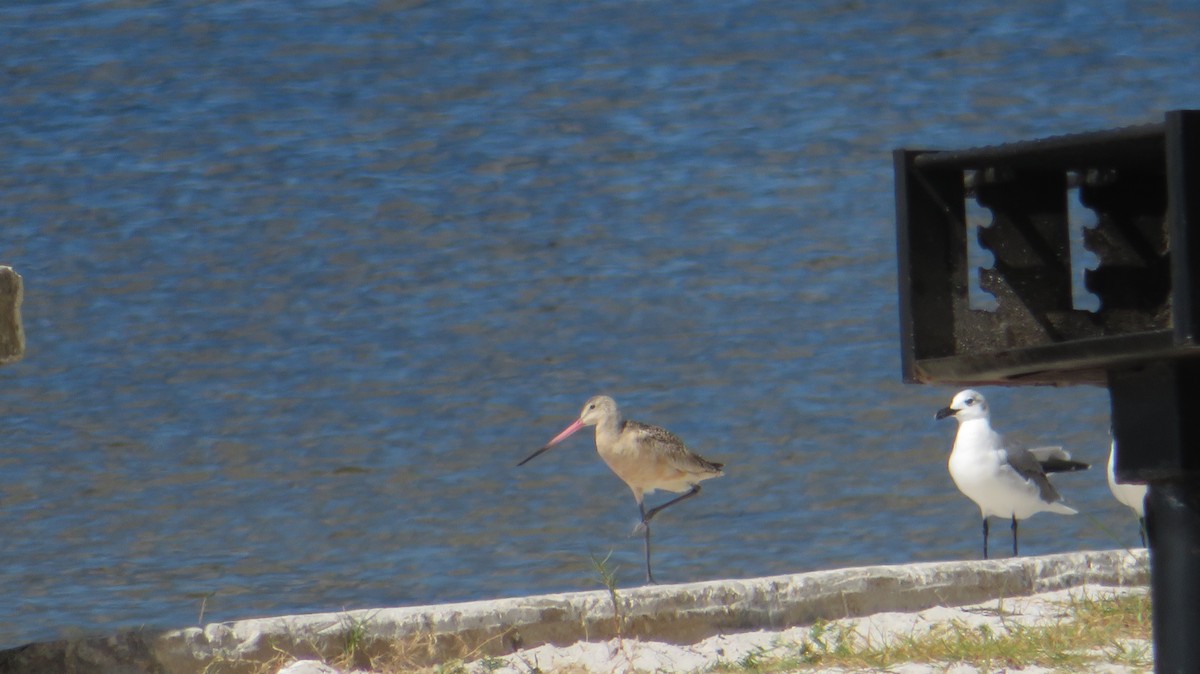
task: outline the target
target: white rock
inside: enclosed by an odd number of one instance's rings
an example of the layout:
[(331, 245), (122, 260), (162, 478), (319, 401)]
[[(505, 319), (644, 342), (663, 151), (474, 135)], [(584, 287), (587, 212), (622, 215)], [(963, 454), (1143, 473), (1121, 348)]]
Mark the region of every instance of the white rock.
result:
[(280, 670), (278, 674), (344, 674), (342, 671), (319, 661), (313, 660), (302, 660), (294, 662)]

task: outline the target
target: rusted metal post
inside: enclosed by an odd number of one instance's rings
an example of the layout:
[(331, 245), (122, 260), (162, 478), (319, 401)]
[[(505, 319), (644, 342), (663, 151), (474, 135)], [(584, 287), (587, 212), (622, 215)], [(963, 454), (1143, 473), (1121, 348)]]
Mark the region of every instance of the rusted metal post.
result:
[(23, 289), (22, 278), (10, 267), (0, 265), (0, 365), (17, 361), (23, 356), (25, 348), (25, 340), (20, 311), (23, 298)]
[(1200, 566), (1200, 423), (1200, 361), (1159, 361), (1109, 373), (1114, 436), (1121, 448), (1115, 469), (1118, 480), (1147, 483), (1146, 520), (1150, 557), (1156, 671), (1161, 672), (1191, 672), (1200, 658)]

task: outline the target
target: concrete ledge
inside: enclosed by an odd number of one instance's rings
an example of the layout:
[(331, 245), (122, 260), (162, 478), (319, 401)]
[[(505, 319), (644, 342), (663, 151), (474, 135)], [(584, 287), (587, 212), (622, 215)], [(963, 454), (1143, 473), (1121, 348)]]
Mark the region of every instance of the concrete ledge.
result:
[[(499, 655), (544, 644), (567, 645), (580, 641), (609, 639), (616, 635), (613, 596), (602, 590), (431, 606), (369, 610), (247, 620), (170, 631), (129, 633), (110, 638), (42, 643), (0, 652), (0, 672), (16, 671), (198, 674), (213, 666), (224, 672), (253, 672), (284, 655), (296, 658), (334, 659), (344, 655), (351, 644), (366, 658), (402, 649), (408, 662), (431, 665), (466, 655)], [(773, 577), (619, 589), (617, 595), (626, 636), (687, 645), (717, 634), (807, 625), (817, 621), (863, 616), (886, 611), (913, 612), (937, 606), (962, 606), (1001, 597), (1021, 596), (1084, 585), (1147, 585), (1149, 578), (1146, 551), (1114, 550), (987, 561), (945, 562), (852, 568)]]

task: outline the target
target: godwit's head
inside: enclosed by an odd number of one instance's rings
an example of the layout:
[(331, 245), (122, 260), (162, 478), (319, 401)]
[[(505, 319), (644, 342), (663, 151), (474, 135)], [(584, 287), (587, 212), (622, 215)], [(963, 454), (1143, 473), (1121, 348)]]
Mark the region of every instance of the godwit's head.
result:
[(956, 394), (948, 407), (941, 409), (936, 413), (935, 418), (940, 420), (953, 415), (959, 423), (975, 419), (989, 419), (988, 403), (982, 394), (972, 389), (967, 389)]
[(594, 426), (614, 416), (619, 416), (619, 411), (615, 400), (609, 396), (599, 395), (593, 397), (586, 402), (581, 411), (578, 419), (543, 446), (516, 465), (523, 465), (575, 433), (586, 426)]
[(581, 410), (578, 422), (582, 426), (594, 426), (611, 417), (619, 415), (619, 409), (614, 399), (604, 395), (597, 395), (588, 400)]

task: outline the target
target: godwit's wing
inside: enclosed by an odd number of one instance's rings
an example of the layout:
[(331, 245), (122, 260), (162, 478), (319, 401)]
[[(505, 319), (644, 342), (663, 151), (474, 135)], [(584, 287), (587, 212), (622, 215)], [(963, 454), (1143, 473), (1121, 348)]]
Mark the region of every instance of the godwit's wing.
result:
[(722, 475), (723, 464), (710, 461), (691, 451), (677, 435), (663, 428), (635, 421), (626, 421), (622, 430), (622, 436), (629, 434), (645, 453), (655, 456), (676, 470), (703, 479)]

